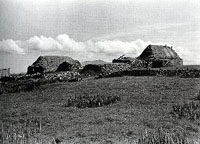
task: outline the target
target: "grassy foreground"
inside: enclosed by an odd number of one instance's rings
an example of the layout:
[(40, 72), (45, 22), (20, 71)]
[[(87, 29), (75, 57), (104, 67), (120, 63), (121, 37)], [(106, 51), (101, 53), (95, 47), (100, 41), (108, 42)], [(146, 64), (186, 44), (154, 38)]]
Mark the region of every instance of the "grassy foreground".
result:
[[(194, 101), (199, 93), (200, 87), (200, 79), (194, 78), (162, 77), (127, 77), (120, 77), (100, 79), (84, 79), (83, 81), (70, 83), (58, 83), (43, 85), (39, 89), (29, 92), (24, 92), (9, 94), (4, 94), (0, 95), (0, 109), (1, 137), (2, 139), (3, 137), (6, 144), (6, 138), (11, 137), (13, 143), (21, 141), (25, 143), (28, 141), (34, 143), (105, 143), (135, 143), (141, 135), (141, 133), (153, 133), (161, 130), (165, 132), (181, 133), (185, 137), (192, 139), (198, 139), (200, 122), (199, 119), (192, 120), (185, 117), (176, 117), (172, 112), (175, 106)], [(120, 97), (120, 101), (112, 104), (99, 107), (86, 108), (68, 107), (68, 98), (83, 96), (100, 95), (104, 97)]]

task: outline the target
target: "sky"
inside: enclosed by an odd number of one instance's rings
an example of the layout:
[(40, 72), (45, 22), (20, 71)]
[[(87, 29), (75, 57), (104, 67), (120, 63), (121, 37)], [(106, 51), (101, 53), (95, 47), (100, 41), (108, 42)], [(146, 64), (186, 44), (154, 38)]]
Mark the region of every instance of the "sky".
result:
[(200, 4), (199, 0), (147, 0), (0, 0), (0, 68), (6, 68), (10, 67), (12, 73), (26, 72), (28, 66), (32, 64), (40, 55), (58, 55), (69, 56), (80, 61), (101, 59), (107, 61), (111, 61), (123, 54), (127, 56), (138, 57), (148, 44), (152, 44), (169, 45), (173, 47), (183, 60), (185, 64), (195, 65), (200, 64), (200, 60), (199, 56), (200, 52)]

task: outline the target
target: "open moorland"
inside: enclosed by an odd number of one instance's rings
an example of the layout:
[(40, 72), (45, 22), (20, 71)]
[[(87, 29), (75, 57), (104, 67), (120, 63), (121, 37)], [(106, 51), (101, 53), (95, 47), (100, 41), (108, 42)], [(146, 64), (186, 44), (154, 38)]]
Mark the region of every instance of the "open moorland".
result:
[[(8, 143), (22, 142), (27, 143), (100, 143), (146, 143), (141, 141), (158, 131), (162, 131), (169, 135), (174, 134), (178, 134), (190, 140), (198, 141), (200, 133), (199, 128), (200, 123), (199, 119), (200, 115), (200, 96), (199, 92), (200, 88), (200, 78), (194, 78), (167, 77), (155, 76), (141, 77), (127, 76), (119, 77), (96, 79), (90, 77), (77, 82), (59, 82), (42, 85), (33, 91), (13, 93), (4, 93), (0, 95), (0, 102), (1, 142)], [(116, 97), (117, 99), (107, 103), (103, 102), (105, 97)], [(100, 99), (97, 103), (88, 103), (89, 97)], [(83, 103), (83, 97), (85, 98)]]

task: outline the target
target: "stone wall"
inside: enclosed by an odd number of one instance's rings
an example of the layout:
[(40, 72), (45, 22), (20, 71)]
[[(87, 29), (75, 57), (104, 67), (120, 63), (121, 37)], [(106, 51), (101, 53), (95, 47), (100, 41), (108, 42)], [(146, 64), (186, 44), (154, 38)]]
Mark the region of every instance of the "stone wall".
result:
[(100, 75), (104, 76), (109, 75), (113, 73), (122, 71), (129, 70), (131, 69), (131, 65), (130, 64), (120, 63), (122, 64), (116, 63), (115, 64), (111, 64), (97, 65), (91, 65), (93, 64), (87, 65), (83, 68), (82, 73), (83, 74), (87, 76), (91, 76)]

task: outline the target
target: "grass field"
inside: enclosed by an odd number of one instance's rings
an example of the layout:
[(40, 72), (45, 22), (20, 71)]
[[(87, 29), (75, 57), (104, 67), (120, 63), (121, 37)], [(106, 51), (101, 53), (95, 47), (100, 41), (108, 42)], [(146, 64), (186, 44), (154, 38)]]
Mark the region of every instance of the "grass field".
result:
[[(135, 143), (142, 132), (148, 131), (153, 132), (161, 128), (165, 131), (178, 131), (192, 139), (198, 139), (200, 122), (199, 120), (192, 120), (185, 118), (176, 118), (171, 113), (174, 105), (187, 103), (193, 101), (195, 101), (200, 89), (200, 79), (194, 78), (164, 77), (131, 77), (125, 76), (123, 77), (108, 78), (100, 79), (86, 78), (79, 82), (74, 82), (58, 83), (43, 85), (38, 89), (30, 92), (24, 92), (0, 95), (0, 110), (1, 133), (7, 134), (9, 136), (12, 132), (22, 136), (26, 131), (31, 137), (32, 141), (37, 141), (41, 140), (45, 143), (55, 142), (72, 143)], [(119, 96), (121, 100), (116, 103), (100, 107), (92, 108), (85, 108), (67, 107), (67, 102), (70, 97), (88, 95), (96, 95), (96, 94), (104, 96)], [(20, 133), (18, 129), (26, 129)]]

